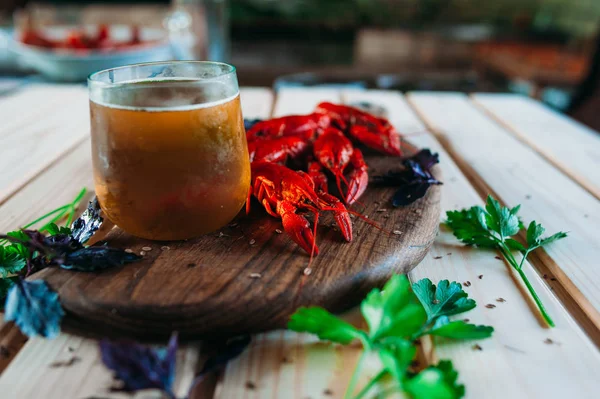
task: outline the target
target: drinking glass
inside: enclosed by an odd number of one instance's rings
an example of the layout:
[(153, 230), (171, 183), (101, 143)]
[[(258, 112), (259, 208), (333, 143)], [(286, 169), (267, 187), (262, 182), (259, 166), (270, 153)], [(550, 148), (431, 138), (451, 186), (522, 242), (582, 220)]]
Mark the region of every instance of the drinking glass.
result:
[(175, 240), (191, 238), (221, 228), (233, 219), (245, 202), (250, 182), (250, 166), (235, 67), (224, 63), (188, 61), (132, 65), (98, 72), (88, 78), (91, 118), (92, 155), (96, 193), (101, 207), (108, 218), (125, 231), (139, 237), (157, 240)]

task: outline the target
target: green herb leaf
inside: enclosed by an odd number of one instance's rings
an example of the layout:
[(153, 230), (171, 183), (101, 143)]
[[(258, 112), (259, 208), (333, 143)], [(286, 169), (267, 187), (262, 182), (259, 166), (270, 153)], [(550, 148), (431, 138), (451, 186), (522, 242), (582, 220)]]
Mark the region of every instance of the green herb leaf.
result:
[(457, 384), (458, 373), (453, 367), (452, 362), (448, 361), (440, 361), (438, 365), (429, 367), (425, 369), (412, 378), (404, 382), (404, 388), (406, 392), (410, 394), (413, 399), (458, 399), (463, 397), (465, 393), (464, 385)]
[(67, 227), (62, 226), (58, 226), (54, 223), (50, 223), (46, 226), (46, 230), (50, 236), (58, 235), (61, 234), (70, 235), (71, 233), (71, 229)]
[(417, 332), (426, 320), (426, 315), (423, 309), (414, 299), (414, 295), (411, 291), (409, 282), (406, 276), (400, 275), (395, 275), (387, 282), (382, 291), (378, 289), (373, 289), (362, 303), (361, 308), (362, 313), (369, 327), (369, 335), (372, 339), (376, 339), (391, 336), (404, 337), (408, 337)]
[(567, 237), (569, 235), (565, 232), (559, 232), (541, 240), (540, 245), (540, 246), (544, 246), (549, 244), (557, 240), (562, 239)]
[(485, 215), (487, 224), (490, 229), (496, 232), (502, 237), (509, 237), (518, 233), (520, 229), (520, 223), (517, 214), (520, 208), (520, 204), (511, 209), (506, 207), (502, 207), (497, 200), (490, 196), (487, 197), (486, 207), (487, 215)]
[(417, 348), (412, 342), (401, 338), (397, 338), (387, 338), (382, 341), (382, 345), (378, 348), (379, 356), (384, 367), (392, 376), (395, 380), (399, 381), (403, 380), (410, 365), (415, 357)]
[(472, 309), (476, 306), (476, 302), (468, 297), (467, 293), (463, 290), (460, 284), (456, 282), (451, 283), (447, 280), (443, 280), (439, 282), (437, 287), (428, 279), (423, 279), (413, 284), (412, 288), (414, 293), (417, 297), (425, 310), (430, 321), (441, 316), (447, 316), (465, 312)]
[(512, 250), (515, 250), (523, 252), (527, 250), (526, 249), (525, 246), (515, 239), (509, 238), (505, 240), (505, 244)]
[(355, 339), (364, 337), (364, 333), (354, 327), (350, 324), (342, 320), (325, 310), (319, 307), (311, 307), (309, 308), (300, 308), (292, 315), (287, 327), (291, 330), (299, 332), (307, 332), (315, 334), (321, 339), (343, 344), (347, 344)]
[(554, 241), (567, 237), (567, 233), (561, 232), (556, 233), (549, 237), (545, 238), (541, 238), (545, 231), (545, 229), (542, 225), (532, 221), (529, 226), (527, 230), (527, 243), (530, 248), (528, 249), (531, 251), (536, 248), (546, 245)]
[(480, 325), (469, 324), (460, 320), (451, 322), (447, 316), (441, 316), (436, 321), (432, 328), (426, 332), (429, 334), (443, 337), (457, 339), (481, 339), (490, 337), (494, 331), (493, 327)]
[(15, 274), (22, 270), (26, 265), (26, 260), (23, 254), (25, 250), (21, 245), (17, 244), (13, 244), (6, 246), (0, 246), (0, 277), (4, 278), (10, 275)]
[(456, 238), (468, 245), (475, 245), (479, 247), (490, 248), (497, 248), (497, 243), (491, 236), (486, 224), (485, 211), (480, 207), (476, 206), (466, 210), (456, 211), (450, 211), (446, 213), (447, 217), (446, 225), (452, 230)]

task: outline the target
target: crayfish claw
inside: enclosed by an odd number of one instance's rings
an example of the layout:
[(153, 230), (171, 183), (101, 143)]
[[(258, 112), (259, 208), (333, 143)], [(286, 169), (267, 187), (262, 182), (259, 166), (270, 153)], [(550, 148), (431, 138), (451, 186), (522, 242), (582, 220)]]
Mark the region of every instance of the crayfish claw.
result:
[(287, 201), (283, 201), (278, 204), (278, 212), (281, 217), (283, 226), (285, 231), (290, 237), (295, 242), (309, 254), (313, 253), (317, 255), (319, 251), (314, 239), (314, 237), (308, 220), (303, 216), (295, 213), (297, 209), (294, 205)]
[(364, 160), (362, 153), (359, 149), (355, 149), (350, 160), (353, 168), (349, 175), (348, 184), (348, 190), (345, 199), (346, 204), (350, 205), (357, 201), (357, 200), (365, 191), (368, 185), (368, 168)]
[(345, 206), (339, 199), (328, 193), (322, 191), (317, 193), (321, 203), (319, 205), (324, 209), (329, 210), (334, 212), (334, 216), (336, 223), (339, 227), (343, 236), (346, 241), (351, 242), (352, 240), (352, 223), (348, 212)]

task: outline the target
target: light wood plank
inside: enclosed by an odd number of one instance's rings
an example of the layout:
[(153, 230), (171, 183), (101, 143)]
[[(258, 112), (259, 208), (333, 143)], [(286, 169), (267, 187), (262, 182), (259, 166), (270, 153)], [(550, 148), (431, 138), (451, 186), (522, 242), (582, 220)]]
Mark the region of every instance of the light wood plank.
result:
[(584, 187), (597, 198), (600, 198), (600, 134), (570, 118), (553, 110), (537, 101), (527, 97), (513, 94), (501, 94), (479, 93), (472, 95), (473, 101), (484, 109), (490, 116), (555, 165)]
[[(24, 398), (39, 398), (39, 392), (44, 392), (44, 397), (49, 399), (78, 398), (93, 396), (108, 398), (121, 398), (126, 396), (109, 394), (108, 390), (113, 383), (109, 372), (100, 362), (96, 340), (63, 332), (56, 340), (33, 339), (27, 342), (23, 348), (0, 377), (0, 392), (6, 392), (7, 397)], [(93, 182), (89, 140), (85, 140), (58, 162), (49, 168), (0, 206), (0, 231), (15, 229), (47, 211), (72, 200), (82, 186), (93, 188)], [(182, 347), (178, 355), (177, 392), (179, 396), (184, 397), (199, 366), (200, 358), (198, 343), (193, 343)], [(249, 118), (264, 117), (263, 111), (271, 112), (271, 95), (268, 89), (253, 89), (248, 91), (242, 90), (244, 113)], [(52, 368), (48, 366), (54, 362), (69, 359), (71, 355), (81, 358), (79, 362), (67, 368)], [(153, 393), (145, 392), (135, 396), (141, 398), (160, 397)], [(69, 347), (74, 348), (75, 352), (69, 352)]]
[[(540, 397), (559, 398), (577, 392), (576, 397), (590, 397), (600, 386), (590, 371), (600, 365), (600, 353), (545, 285), (540, 277), (527, 264), (527, 273), (557, 323), (557, 328), (551, 329), (542, 327), (528, 296), (502, 260), (496, 259), (497, 253), (467, 248), (460, 244), (449, 231), (442, 229), (429, 255), (410, 275), (413, 281), (426, 277), (435, 282), (444, 279), (456, 280), (463, 283), (468, 281), (473, 285), (464, 288), (478, 303), (478, 307), (465, 315), (472, 323), (492, 325), (495, 329), (494, 338), (477, 342), (484, 351), (476, 351), (471, 348), (473, 343), (437, 341), (435, 349), (437, 358), (451, 358), (460, 373), (461, 381), (467, 386), (467, 398), (536, 398)], [(482, 204), (481, 198), (436, 139), (430, 134), (412, 136), (409, 140), (420, 147), (429, 148), (440, 154), (444, 185), (442, 196), (442, 207), (444, 211)], [(384, 106), (389, 110), (391, 122), (401, 131), (418, 131), (426, 128), (399, 94), (389, 92), (369, 91), (345, 93), (345, 101), (367, 101)], [(543, 343), (548, 337), (561, 345), (550, 345)], [(552, 370), (538, 365), (553, 363)], [(497, 305), (494, 309), (485, 308), (486, 303)], [(504, 303), (496, 302), (497, 297), (505, 299)]]
[(45, 169), (67, 151), (74, 147), (89, 135), (89, 115), (87, 91), (83, 85), (39, 85), (28, 85), (14, 94), (0, 99), (0, 145), (2, 152), (0, 159), (0, 169), (4, 171), (0, 176), (0, 204), (21, 187)]

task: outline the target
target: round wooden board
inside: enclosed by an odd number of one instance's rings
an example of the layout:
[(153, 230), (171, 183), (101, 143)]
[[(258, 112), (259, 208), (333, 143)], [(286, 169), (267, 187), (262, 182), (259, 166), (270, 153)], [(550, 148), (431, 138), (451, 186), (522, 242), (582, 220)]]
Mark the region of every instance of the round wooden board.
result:
[[(333, 227), (333, 218), (325, 212), (320, 219), (317, 240), (321, 253), (314, 258), (309, 276), (303, 274), (310, 257), (283, 233), (280, 220), (269, 216), (256, 202), (249, 216), (241, 215), (231, 225), (211, 234), (192, 240), (177, 242), (155, 242), (136, 238), (115, 228), (105, 238), (112, 246), (131, 249), (139, 253), (142, 247), (152, 247), (139, 262), (97, 273), (83, 273), (54, 268), (43, 270), (34, 277), (43, 278), (59, 293), (63, 306), (68, 312), (67, 322), (101, 334), (160, 338), (175, 330), (190, 337), (219, 337), (256, 332), (283, 327), (294, 310), (300, 306), (319, 305), (335, 312), (342, 311), (358, 303), (371, 288), (382, 285), (393, 273), (407, 273), (423, 259), (435, 238), (439, 225), (441, 186), (432, 186), (424, 197), (407, 207), (393, 208), (389, 201), (395, 190), (391, 188), (378, 188), (371, 185), (360, 200), (363, 204), (352, 207), (381, 225), (385, 232), (357, 219), (353, 219), (354, 240), (350, 243), (344, 242), (338, 229)], [(365, 155), (371, 176), (401, 167), (399, 159), (369, 152)], [(434, 173), (440, 179), (439, 166), (435, 166)]]

